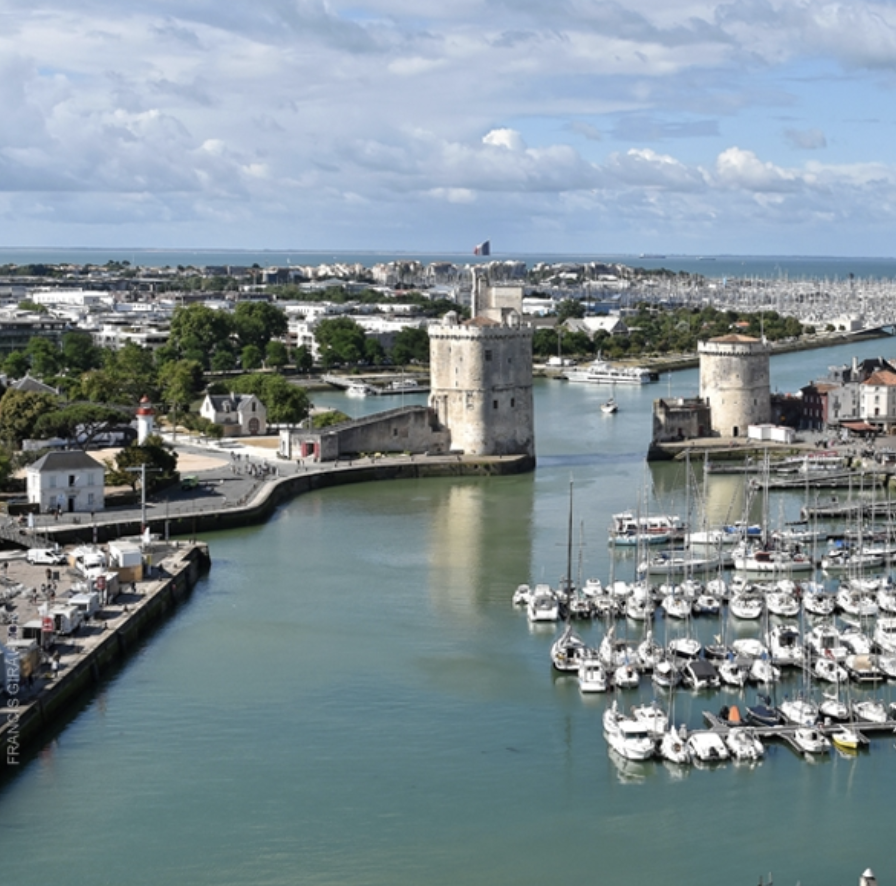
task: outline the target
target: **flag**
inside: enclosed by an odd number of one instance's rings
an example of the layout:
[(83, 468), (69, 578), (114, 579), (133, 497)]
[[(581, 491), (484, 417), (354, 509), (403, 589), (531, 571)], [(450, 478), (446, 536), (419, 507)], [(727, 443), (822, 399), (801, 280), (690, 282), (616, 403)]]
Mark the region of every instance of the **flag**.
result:
[(491, 241), (487, 240), (479, 244), (474, 247), (473, 254), (475, 255), (490, 256), (490, 242)]

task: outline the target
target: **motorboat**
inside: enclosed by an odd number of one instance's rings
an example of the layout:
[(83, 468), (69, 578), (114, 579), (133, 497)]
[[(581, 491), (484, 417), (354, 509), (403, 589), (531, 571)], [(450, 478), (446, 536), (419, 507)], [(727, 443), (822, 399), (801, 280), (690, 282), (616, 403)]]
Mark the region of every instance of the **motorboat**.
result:
[(739, 761), (759, 761), (764, 755), (764, 747), (753, 731), (745, 727), (737, 727), (729, 730), (725, 736), (724, 741), (733, 759)]
[(721, 684), (732, 687), (739, 688), (743, 688), (746, 684), (748, 676), (748, 667), (733, 657), (720, 661), (717, 668)]
[(580, 590), (576, 590), (570, 598), (567, 605), (570, 618), (581, 620), (591, 619), (594, 614), (592, 598), (583, 594)]
[(531, 587), (527, 584), (519, 584), (513, 593), (512, 598), (512, 604), (519, 606), (527, 606), (531, 597)]
[(685, 661), (681, 668), (682, 681), (688, 687), (695, 690), (702, 690), (719, 688), (720, 682), (719, 674), (715, 666), (710, 662), (704, 659), (697, 658)]
[(848, 626), (840, 634), (841, 643), (847, 648), (847, 658), (849, 654), (858, 655), (870, 655), (873, 650), (872, 640), (863, 632), (856, 627), (852, 626)]
[(801, 667), (805, 660), (805, 655), (798, 626), (790, 624), (776, 625), (768, 632), (767, 637), (769, 652), (773, 664), (780, 666)]
[(814, 661), (811, 668), (814, 678), (821, 681), (839, 684), (844, 683), (848, 681), (849, 676), (845, 668), (834, 659), (827, 657), (820, 657)]
[(777, 706), (783, 720), (788, 723), (803, 727), (815, 726), (819, 719), (819, 710), (816, 704), (805, 698), (786, 699)]
[(667, 729), (669, 725), (669, 719), (666, 713), (654, 699), (652, 702), (631, 707), (630, 713), (632, 717), (643, 722), (647, 725), (649, 731), (655, 738), (659, 738)]
[(853, 702), (851, 707), (855, 719), (873, 723), (886, 723), (888, 718), (887, 709), (881, 701), (870, 699)]
[(696, 638), (690, 637), (679, 637), (671, 640), (667, 645), (667, 649), (668, 653), (671, 657), (680, 661), (693, 659), (697, 658), (700, 654), (702, 647), (700, 643)]
[(680, 670), (671, 662), (667, 659), (661, 659), (656, 662), (651, 677), (653, 684), (661, 688), (673, 688), (680, 682), (681, 678)]
[(695, 599), (692, 606), (692, 611), (694, 615), (718, 615), (721, 610), (721, 602), (718, 597), (707, 592), (699, 593)]
[(877, 656), (866, 654), (856, 654), (846, 656), (843, 666), (850, 678), (856, 683), (874, 683), (882, 681), (886, 676), (877, 663)]
[(816, 624), (806, 635), (805, 643), (811, 657), (825, 657), (841, 663), (849, 652), (842, 643), (839, 632), (833, 624), (829, 623)]
[(629, 366), (618, 366), (599, 358), (587, 365), (569, 368), (562, 374), (568, 381), (581, 383), (598, 384), (644, 385), (657, 380), (657, 375), (645, 367)]
[(628, 760), (641, 760), (648, 759), (655, 754), (655, 742), (649, 733), (648, 727), (642, 722), (632, 717), (628, 717), (620, 713), (614, 699), (613, 705), (604, 712), (603, 721), (605, 737), (609, 746), (618, 754)]
[(877, 649), (883, 654), (896, 656), (896, 617), (888, 616), (880, 616), (876, 621), (872, 637), (874, 643)]
[(896, 655), (880, 655), (877, 659), (877, 665), (885, 676), (890, 680), (896, 680)]
[(768, 657), (769, 652), (767, 647), (758, 638), (738, 638), (731, 643), (732, 650), (736, 656), (752, 660), (764, 657)]
[(582, 693), (602, 693), (608, 691), (610, 683), (606, 670), (596, 657), (587, 657), (580, 662), (578, 672), (579, 688)]
[(578, 672), (581, 662), (588, 656), (590, 651), (583, 640), (574, 632), (570, 624), (567, 624), (559, 638), (551, 646), (550, 654), (553, 666), (557, 670), (563, 672)]
[(687, 739), (687, 745), (694, 760), (706, 763), (722, 762), (730, 757), (730, 753), (721, 736), (714, 732), (706, 730), (697, 730), (690, 733)]
[(554, 622), (560, 619), (560, 604), (556, 594), (547, 584), (537, 584), (530, 597), (527, 607), (527, 615), (530, 622)]
[(618, 689), (633, 689), (638, 687), (640, 680), (640, 674), (637, 668), (632, 664), (623, 664), (613, 671), (612, 681), (614, 686)]
[(686, 765), (692, 762), (691, 752), (688, 745), (686, 728), (682, 726), (677, 732), (674, 728), (670, 728), (663, 733), (658, 746), (660, 756), (666, 761), (681, 765)]
[(842, 725), (830, 734), (830, 740), (836, 749), (849, 753), (853, 753), (857, 751), (864, 742), (859, 732), (847, 725)]
[(369, 384), (361, 382), (352, 382), (347, 387), (345, 391), (347, 396), (356, 397), (365, 397), (376, 394), (377, 392), (375, 388)]
[(615, 398), (612, 397), (600, 405), (601, 412), (605, 414), (615, 414), (618, 410), (619, 406)]
[(748, 723), (757, 726), (773, 726), (780, 725), (782, 721), (781, 715), (778, 709), (772, 705), (771, 698), (767, 695), (758, 695), (756, 704), (752, 706), (747, 706), (745, 710), (745, 717)]
[(781, 676), (780, 669), (773, 664), (768, 657), (762, 657), (752, 660), (748, 674), (748, 679), (752, 682), (759, 684), (769, 684), (780, 681)]
[(819, 729), (809, 726), (803, 726), (794, 730), (792, 737), (794, 743), (804, 754), (823, 754), (829, 751), (831, 743)]

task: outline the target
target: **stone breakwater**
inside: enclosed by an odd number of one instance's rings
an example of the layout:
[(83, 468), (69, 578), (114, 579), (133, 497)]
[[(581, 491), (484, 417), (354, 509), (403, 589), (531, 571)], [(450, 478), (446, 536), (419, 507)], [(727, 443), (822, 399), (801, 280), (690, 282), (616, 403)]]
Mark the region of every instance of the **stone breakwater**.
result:
[(46, 727), (62, 721), (77, 700), (121, 664), (160, 620), (175, 610), (188, 596), (200, 576), (210, 565), (209, 551), (205, 543), (172, 543), (163, 561), (154, 568), (152, 577), (128, 586), (93, 619), (83, 624), (72, 636), (60, 638), (53, 650), (44, 653), (30, 676), (23, 671), (10, 673), (11, 667), (7, 665), (7, 692), (0, 711), (0, 777), (13, 774), (18, 766), (33, 750), (35, 737)]

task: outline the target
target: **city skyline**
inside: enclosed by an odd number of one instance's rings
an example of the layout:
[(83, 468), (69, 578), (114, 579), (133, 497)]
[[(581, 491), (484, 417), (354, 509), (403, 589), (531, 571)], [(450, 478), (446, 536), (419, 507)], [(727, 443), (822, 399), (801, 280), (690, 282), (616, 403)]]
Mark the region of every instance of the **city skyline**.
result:
[(862, 255), (889, 255), (896, 208), (896, 162), (886, 104), (896, 82), (896, 10), (891, 3), (711, 2), (569, 2), (548, 5), (464, 0), (447, 8), (427, 0), (360, 0), (351, 4), (310, 0), (266, 0), (222, 6), (211, 2), (50, 0), (39, 6), (8, 0), (0, 8), (0, 88), (6, 120), (0, 134), (0, 214), (3, 246), (423, 250), (463, 253), (488, 239), (498, 252)]

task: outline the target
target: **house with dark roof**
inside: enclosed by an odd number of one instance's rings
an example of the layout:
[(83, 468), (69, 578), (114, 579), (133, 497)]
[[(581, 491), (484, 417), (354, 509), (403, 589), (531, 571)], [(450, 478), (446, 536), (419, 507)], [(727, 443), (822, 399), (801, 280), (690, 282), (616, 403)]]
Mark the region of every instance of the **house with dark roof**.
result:
[(266, 407), (255, 395), (231, 393), (226, 395), (215, 395), (207, 394), (199, 410), (201, 416), (223, 427), (225, 436), (263, 435), (267, 432)]
[(104, 466), (82, 450), (71, 450), (48, 453), (27, 468), (27, 495), (29, 504), (38, 504), (42, 513), (58, 509), (67, 512), (92, 512), (104, 509)]

